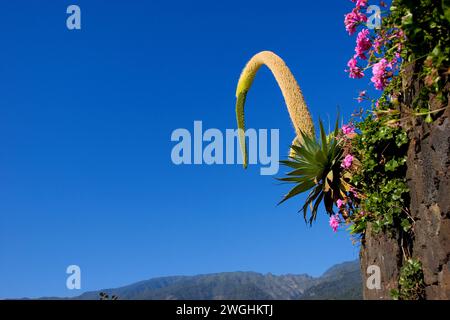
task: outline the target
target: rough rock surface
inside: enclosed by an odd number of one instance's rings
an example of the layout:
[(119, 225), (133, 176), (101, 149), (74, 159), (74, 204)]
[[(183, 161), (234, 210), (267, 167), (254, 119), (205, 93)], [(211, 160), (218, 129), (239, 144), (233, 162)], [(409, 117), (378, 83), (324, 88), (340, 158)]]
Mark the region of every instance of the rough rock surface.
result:
[(411, 130), (410, 135), (412, 142), (408, 151), (408, 166), (407, 175), (411, 199), (410, 208), (412, 217), (415, 221), (414, 229), (415, 235), (413, 242), (413, 256), (419, 259), (423, 266), (426, 295), (426, 299), (450, 299), (450, 171), (450, 119), (445, 114), (431, 125), (423, 124), (415, 126), (415, 130)]
[[(450, 126), (450, 103), (446, 105), (446, 109), (434, 114), (434, 121), (429, 124), (424, 121), (422, 117), (411, 117), (411, 111), (409, 107), (420, 92), (422, 84), (414, 78), (414, 68), (412, 64), (405, 72), (403, 80), (403, 89), (404, 99), (401, 112), (403, 117), (411, 119), (403, 126), (408, 132), (410, 140), (407, 163), (407, 177), (410, 190), (410, 213), (415, 221), (414, 228), (414, 238), (410, 239), (409, 249), (412, 257), (417, 258), (422, 262), (424, 275), (426, 299), (450, 299)], [(369, 276), (366, 272), (367, 267), (372, 264), (380, 266), (381, 272), (382, 290), (370, 290), (364, 285), (363, 294), (365, 299), (390, 299), (389, 291), (397, 286), (398, 276), (402, 263), (402, 253), (401, 242), (398, 236), (383, 233), (373, 236), (369, 227), (362, 245), (360, 257), (364, 284)], [(430, 96), (430, 110), (436, 110), (444, 107), (435, 97)], [(446, 85), (449, 93), (450, 85)]]
[[(376, 234), (372, 233), (372, 229), (370, 224), (368, 224), (365, 240), (362, 245), (360, 253), (361, 269), (361, 273), (363, 276), (363, 295), (364, 299), (375, 300), (383, 300), (390, 299), (390, 290), (398, 288), (399, 266), (401, 265), (402, 255), (401, 248), (399, 245), (399, 236), (392, 234), (380, 233)], [(366, 272), (369, 265), (375, 265), (380, 267), (381, 279), (381, 285), (380, 289), (370, 289), (366, 286), (367, 278), (371, 275)]]

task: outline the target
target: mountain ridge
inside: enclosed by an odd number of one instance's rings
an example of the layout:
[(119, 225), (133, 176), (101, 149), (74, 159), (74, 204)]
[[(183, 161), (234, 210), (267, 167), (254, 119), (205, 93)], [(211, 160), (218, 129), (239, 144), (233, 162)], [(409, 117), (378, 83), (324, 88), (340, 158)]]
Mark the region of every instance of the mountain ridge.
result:
[(340, 263), (327, 269), (320, 277), (313, 277), (307, 274), (291, 274), (275, 275), (271, 273), (262, 273), (247, 271), (226, 272), (186, 276), (180, 275), (152, 278), (116, 288), (89, 291), (69, 299), (82, 300), (97, 300), (101, 291), (111, 296), (115, 295), (124, 300), (244, 300), (287, 300), (310, 299), (362, 299), (362, 283), (358, 260)]

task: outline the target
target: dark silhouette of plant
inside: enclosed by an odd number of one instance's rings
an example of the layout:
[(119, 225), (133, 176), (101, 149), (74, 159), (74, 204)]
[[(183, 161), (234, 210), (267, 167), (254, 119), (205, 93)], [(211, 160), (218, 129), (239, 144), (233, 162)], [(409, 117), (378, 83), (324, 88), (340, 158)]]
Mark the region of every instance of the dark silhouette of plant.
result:
[(118, 296), (114, 295), (111, 295), (111, 296), (104, 292), (100, 292), (99, 294), (100, 300), (118, 300)]

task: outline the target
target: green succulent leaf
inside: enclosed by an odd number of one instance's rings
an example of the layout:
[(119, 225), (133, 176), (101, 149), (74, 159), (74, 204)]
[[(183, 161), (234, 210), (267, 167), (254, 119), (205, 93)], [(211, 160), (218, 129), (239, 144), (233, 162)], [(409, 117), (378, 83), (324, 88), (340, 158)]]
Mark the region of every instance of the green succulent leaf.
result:
[[(339, 145), (337, 137), (339, 133), (338, 120), (334, 130), (331, 134), (327, 135), (321, 120), (319, 120), (320, 136), (319, 138), (309, 136), (302, 134), (301, 138), (302, 144), (297, 146), (292, 146), (293, 155), (291, 155), (290, 160), (281, 161), (282, 164), (294, 170), (287, 173), (287, 177), (281, 178), (278, 180), (296, 184), (294, 188), (282, 199), (281, 203), (302, 193), (310, 191), (303, 205), (300, 210), (303, 214), (306, 222), (312, 223), (316, 218), (321, 203), (323, 203), (326, 210), (329, 214), (333, 213), (333, 207), (336, 196), (340, 196), (340, 190), (344, 188), (342, 185), (340, 177), (340, 160), (342, 157), (342, 151)], [(308, 218), (308, 208), (312, 212)]]
[(315, 185), (314, 182), (305, 180), (307, 181), (303, 181), (299, 182), (299, 184), (289, 191), (289, 193), (281, 200), (279, 204), (280, 204), (293, 197), (294, 196), (304, 192), (310, 189)]

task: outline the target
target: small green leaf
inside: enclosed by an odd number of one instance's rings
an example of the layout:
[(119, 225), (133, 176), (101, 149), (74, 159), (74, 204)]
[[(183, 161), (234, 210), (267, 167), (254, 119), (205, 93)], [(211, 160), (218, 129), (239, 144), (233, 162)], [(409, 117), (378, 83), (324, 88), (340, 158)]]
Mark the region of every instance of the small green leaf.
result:
[(411, 224), (409, 220), (410, 219), (404, 218), (406, 219), (402, 219), (401, 224), (402, 227), (405, 232), (408, 232), (411, 228)]

